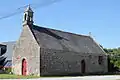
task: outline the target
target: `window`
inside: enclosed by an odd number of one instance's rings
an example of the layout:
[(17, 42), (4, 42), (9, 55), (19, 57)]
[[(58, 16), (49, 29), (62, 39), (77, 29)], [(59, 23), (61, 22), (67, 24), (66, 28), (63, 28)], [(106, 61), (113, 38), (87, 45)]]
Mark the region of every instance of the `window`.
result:
[(28, 20), (26, 18), (27, 16), (25, 13), (24, 20)]
[(33, 21), (33, 18), (30, 17), (30, 21)]
[(98, 62), (100, 65), (103, 64), (103, 56), (99, 56), (98, 58)]

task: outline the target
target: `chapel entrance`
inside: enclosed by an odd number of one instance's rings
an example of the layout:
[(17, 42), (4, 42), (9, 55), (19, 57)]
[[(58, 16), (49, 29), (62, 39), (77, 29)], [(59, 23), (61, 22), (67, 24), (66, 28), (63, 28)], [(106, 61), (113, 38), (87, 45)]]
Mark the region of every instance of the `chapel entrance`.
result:
[(27, 63), (26, 59), (23, 59), (22, 62), (22, 75), (26, 76), (27, 70)]
[(85, 65), (85, 60), (82, 60), (81, 63), (81, 73), (85, 73), (86, 66)]

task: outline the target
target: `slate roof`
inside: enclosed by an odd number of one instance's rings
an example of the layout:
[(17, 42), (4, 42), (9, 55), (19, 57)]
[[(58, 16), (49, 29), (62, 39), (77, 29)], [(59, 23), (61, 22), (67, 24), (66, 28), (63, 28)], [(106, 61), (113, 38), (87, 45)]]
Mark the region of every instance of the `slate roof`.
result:
[(5, 44), (1, 43), (0, 42), (0, 47), (3, 46), (5, 46)]
[(2, 57), (3, 53), (4, 55), (7, 50), (7, 45), (3, 44), (0, 44), (0, 57), (1, 55)]
[(40, 46), (40, 47), (49, 49), (62, 50), (75, 52), (88, 53), (94, 53), (99, 54), (104, 53), (104, 52), (100, 46), (89, 36), (81, 35), (76, 34), (62, 31), (48, 28), (40, 27), (35, 25), (33, 26), (32, 26), (31, 30), (35, 38)]
[(12, 66), (12, 60), (7, 60), (7, 62), (4, 67), (7, 68), (13, 67)]
[(7, 45), (7, 50), (5, 54), (3, 55), (7, 56), (7, 60), (12, 60), (12, 58), (13, 48), (16, 43), (16, 41), (10, 41), (6, 42), (1, 42), (6, 45)]

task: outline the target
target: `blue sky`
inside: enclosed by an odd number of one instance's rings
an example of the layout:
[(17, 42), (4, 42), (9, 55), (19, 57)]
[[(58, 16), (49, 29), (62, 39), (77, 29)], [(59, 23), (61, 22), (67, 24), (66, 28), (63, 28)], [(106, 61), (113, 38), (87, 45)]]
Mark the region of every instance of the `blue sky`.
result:
[[(71, 32), (79, 34), (83, 34), (88, 35), (89, 32), (91, 32), (94, 39), (99, 43), (103, 45), (103, 47), (109, 48), (113, 48), (118, 47), (120, 46), (120, 0), (62, 0), (59, 2), (57, 2), (53, 4), (44, 6), (44, 7), (40, 5), (40, 7), (36, 9), (33, 8), (34, 14), (34, 23), (38, 25), (46, 27), (51, 28), (57, 29), (69, 32)], [(22, 21), (23, 13), (4, 19), (1, 19), (0, 22), (0, 42), (13, 41), (18, 40), (22, 29)], [(7, 0), (3, 0), (0, 4), (0, 17), (1, 17), (16, 11), (17, 8), (24, 6), (28, 4), (43, 4), (47, 3), (49, 0)], [(37, 6), (35, 5), (32, 7)]]

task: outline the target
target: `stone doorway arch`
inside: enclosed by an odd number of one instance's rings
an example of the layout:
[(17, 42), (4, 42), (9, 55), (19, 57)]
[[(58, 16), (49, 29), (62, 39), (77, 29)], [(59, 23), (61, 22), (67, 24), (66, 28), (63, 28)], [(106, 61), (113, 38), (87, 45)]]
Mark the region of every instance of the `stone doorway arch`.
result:
[(82, 60), (81, 63), (81, 73), (85, 73), (86, 65), (85, 64), (85, 60)]
[(25, 58), (23, 58), (22, 63), (22, 75), (26, 76), (27, 72), (27, 62)]

